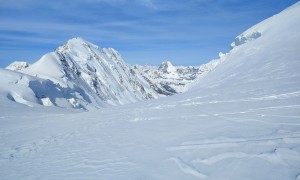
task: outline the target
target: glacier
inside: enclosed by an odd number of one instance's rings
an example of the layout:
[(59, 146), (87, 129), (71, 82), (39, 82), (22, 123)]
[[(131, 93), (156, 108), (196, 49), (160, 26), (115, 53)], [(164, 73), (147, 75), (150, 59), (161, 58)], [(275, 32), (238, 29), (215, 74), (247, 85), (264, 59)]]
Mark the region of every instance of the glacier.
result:
[[(65, 108), (54, 106), (33, 106), (25, 103), (38, 100), (32, 90), (42, 86), (35, 86), (31, 90), (25, 88), (32, 81), (43, 85), (56, 87), (56, 83), (62, 84), (55, 91), (63, 93), (69, 82), (63, 79), (84, 79), (82, 75), (71, 78), (77, 74), (68, 74), (62, 69), (57, 70), (57, 76), (48, 76), (47, 72), (34, 74), (30, 74), (31, 69), (41, 67), (34, 64), (18, 72), (1, 69), (0, 90), (0, 179), (197, 179), (228, 179), (232, 180), (249, 179), (265, 180), (284, 179), (300, 179), (300, 52), (300, 2), (247, 30), (237, 37), (250, 37), (250, 39), (234, 47), (227, 53), (221, 55), (217, 61), (223, 61), (208, 73), (195, 79), (184, 93), (162, 98), (97, 109), (90, 109), (87, 113), (71, 108)], [(90, 58), (77, 53), (73, 66), (67, 65), (68, 68), (77, 68), (78, 63), (86, 63)], [(142, 69), (137, 66), (139, 76), (148, 76), (146, 70), (159, 71), (157, 67), (146, 67)], [(78, 72), (92, 73), (89, 77), (98, 71), (87, 67)], [(260, 36), (256, 39), (247, 35), (260, 32)], [(175, 72), (176, 66), (168, 69), (167, 75)], [(57, 54), (50, 54), (45, 57), (57, 59)], [(22, 97), (23, 88), (29, 96)], [(49, 104), (48, 99), (44, 99), (42, 103)], [(85, 93), (87, 87), (81, 86)], [(111, 56), (114, 52), (107, 50)], [(164, 82), (157, 78), (157, 82)], [(76, 96), (83, 98), (82, 94)]]

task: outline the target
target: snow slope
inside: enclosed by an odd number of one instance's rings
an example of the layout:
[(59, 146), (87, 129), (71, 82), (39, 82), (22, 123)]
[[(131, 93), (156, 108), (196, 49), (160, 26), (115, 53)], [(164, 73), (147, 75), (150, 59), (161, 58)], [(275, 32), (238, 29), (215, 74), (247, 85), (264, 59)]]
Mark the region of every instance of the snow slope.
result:
[(46, 108), (42, 107), (32, 108), (18, 104), (0, 103), (0, 179), (173, 179), (226, 179), (230, 180), (251, 179), (263, 180), (286, 179), (300, 179), (300, 70), (300, 57), (299, 53), (300, 41), (300, 3), (251, 28), (247, 32), (254, 32), (263, 29), (260, 37), (236, 46), (227, 54), (223, 56), (224, 62), (200, 80), (186, 93), (165, 98), (82, 113), (56, 108)]

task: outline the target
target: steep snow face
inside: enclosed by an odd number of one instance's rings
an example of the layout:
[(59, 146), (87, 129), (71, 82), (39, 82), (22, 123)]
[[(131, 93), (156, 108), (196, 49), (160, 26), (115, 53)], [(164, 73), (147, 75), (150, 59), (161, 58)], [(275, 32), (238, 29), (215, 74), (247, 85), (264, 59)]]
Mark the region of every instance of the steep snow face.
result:
[[(203, 77), (198, 83), (194, 85), (194, 91), (205, 92), (223, 91), (219, 98), (225, 98), (224, 93), (228, 93), (234, 96), (245, 96), (245, 94), (255, 96), (261, 96), (267, 94), (285, 93), (283, 91), (295, 92), (299, 90), (300, 84), (299, 70), (295, 67), (300, 67), (300, 55), (299, 51), (300, 33), (299, 15), (300, 3), (297, 3), (292, 7), (252, 27), (237, 37), (244, 37), (248, 34), (254, 34), (259, 31), (262, 34), (257, 38), (234, 47), (231, 51), (222, 57), (224, 61), (221, 66), (216, 67), (207, 77)], [(239, 91), (226, 91), (226, 89), (231, 89), (234, 85)], [(252, 89), (251, 93), (249, 89)], [(250, 86), (256, 87), (252, 88)]]
[(165, 61), (158, 67), (148, 66), (144, 66), (134, 65), (135, 69), (146, 79), (152, 84), (154, 84), (164, 91), (162, 94), (171, 95), (184, 92), (188, 90), (189, 85), (196, 79), (201, 77), (205, 75), (212, 70), (223, 61), (223, 58), (219, 58), (221, 59), (211, 61), (206, 64), (199, 66), (173, 66), (170, 61)]
[(25, 68), (27, 68), (31, 65), (29, 63), (21, 61), (16, 61), (12, 63), (6, 67), (6, 69), (15, 71), (19, 71)]

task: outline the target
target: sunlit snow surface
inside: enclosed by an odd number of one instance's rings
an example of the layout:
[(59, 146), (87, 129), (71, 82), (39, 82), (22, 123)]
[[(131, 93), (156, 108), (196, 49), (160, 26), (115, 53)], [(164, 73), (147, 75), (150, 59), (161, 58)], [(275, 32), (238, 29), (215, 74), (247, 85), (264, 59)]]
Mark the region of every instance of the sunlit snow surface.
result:
[(201, 79), (186, 93), (162, 99), (115, 107), (82, 113), (78, 111), (60, 109), (53, 107), (31, 107), (13, 102), (2, 98), (0, 105), (0, 179), (173, 179), (226, 179), (230, 180), (251, 179), (300, 179), (300, 48), (300, 4), (290, 8), (247, 31), (252, 32), (260, 31), (261, 36), (256, 39), (234, 47), (232, 51), (225, 56), (226, 60), (209, 74)]

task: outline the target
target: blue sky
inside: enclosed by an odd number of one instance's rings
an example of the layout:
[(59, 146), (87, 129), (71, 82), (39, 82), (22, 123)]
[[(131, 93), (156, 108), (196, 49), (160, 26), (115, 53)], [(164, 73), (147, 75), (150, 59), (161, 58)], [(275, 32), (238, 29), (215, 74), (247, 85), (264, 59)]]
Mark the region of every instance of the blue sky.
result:
[(63, 44), (69, 39), (75, 37), (81, 37), (101, 47), (112, 47), (119, 51), (127, 63), (134, 64), (146, 64), (159, 65), (163, 60), (168, 59), (176, 65), (199, 65), (217, 57), (219, 52), (229, 52), (230, 44), (236, 36), (257, 23), (275, 14), (297, 2), (297, 0), (253, 0), (249, 1), (241, 0), (116, 0), (0, 0), (0, 67), (4, 67), (15, 60), (26, 61), (32, 63), (36, 61), (44, 54), (52, 51), (57, 47)]

